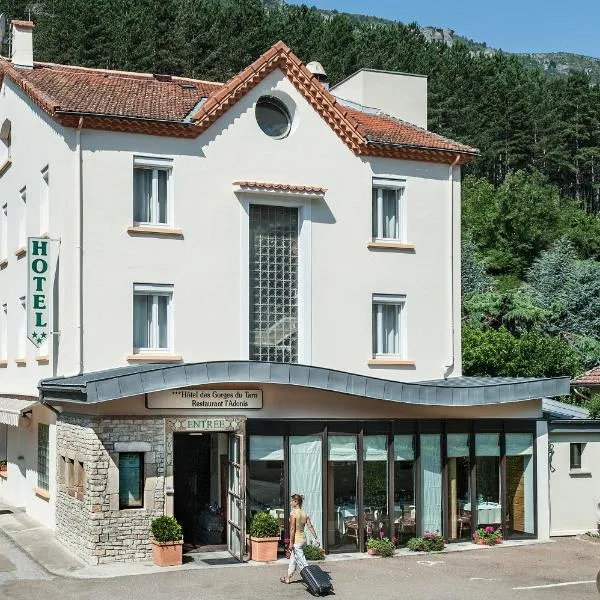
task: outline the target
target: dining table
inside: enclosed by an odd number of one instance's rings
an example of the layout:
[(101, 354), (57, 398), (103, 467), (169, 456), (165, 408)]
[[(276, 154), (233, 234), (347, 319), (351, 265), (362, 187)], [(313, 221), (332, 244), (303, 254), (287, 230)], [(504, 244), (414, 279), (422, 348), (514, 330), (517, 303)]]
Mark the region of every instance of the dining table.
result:
[[(489, 502), (485, 501), (477, 504), (477, 524), (500, 524), (502, 519), (501, 512), (502, 514), (502, 509), (501, 504), (494, 502)], [(471, 503), (465, 503), (463, 507), (463, 511), (471, 512)]]

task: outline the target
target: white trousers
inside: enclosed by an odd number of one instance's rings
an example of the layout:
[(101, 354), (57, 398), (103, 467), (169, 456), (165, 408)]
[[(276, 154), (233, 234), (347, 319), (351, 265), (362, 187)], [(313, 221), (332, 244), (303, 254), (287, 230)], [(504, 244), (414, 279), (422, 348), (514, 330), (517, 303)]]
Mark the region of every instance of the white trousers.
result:
[(303, 552), (304, 544), (294, 544), (291, 549), (290, 560), (288, 568), (288, 577), (292, 576), (296, 570), (297, 566), (301, 569), (307, 566), (307, 562)]

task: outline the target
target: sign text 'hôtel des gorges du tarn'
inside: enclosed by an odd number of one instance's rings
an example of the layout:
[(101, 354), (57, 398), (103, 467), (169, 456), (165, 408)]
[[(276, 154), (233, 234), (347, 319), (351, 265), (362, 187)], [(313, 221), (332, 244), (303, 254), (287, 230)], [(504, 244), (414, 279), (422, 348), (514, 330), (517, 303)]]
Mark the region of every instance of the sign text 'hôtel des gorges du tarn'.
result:
[(209, 409), (213, 410), (248, 409), (261, 409), (263, 404), (262, 390), (235, 390), (225, 389), (221, 390), (207, 389), (174, 389), (149, 394), (147, 398), (147, 407), (157, 409), (163, 408), (168, 409), (176, 408), (183, 409)]

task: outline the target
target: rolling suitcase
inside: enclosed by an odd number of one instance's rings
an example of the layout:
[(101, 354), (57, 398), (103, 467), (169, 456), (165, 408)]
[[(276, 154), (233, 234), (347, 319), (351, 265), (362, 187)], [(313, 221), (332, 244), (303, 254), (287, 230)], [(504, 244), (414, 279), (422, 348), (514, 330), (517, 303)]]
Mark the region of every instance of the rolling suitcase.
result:
[(331, 593), (334, 590), (329, 575), (322, 570), (319, 565), (308, 565), (301, 570), (300, 574), (310, 593), (314, 596), (319, 596)]

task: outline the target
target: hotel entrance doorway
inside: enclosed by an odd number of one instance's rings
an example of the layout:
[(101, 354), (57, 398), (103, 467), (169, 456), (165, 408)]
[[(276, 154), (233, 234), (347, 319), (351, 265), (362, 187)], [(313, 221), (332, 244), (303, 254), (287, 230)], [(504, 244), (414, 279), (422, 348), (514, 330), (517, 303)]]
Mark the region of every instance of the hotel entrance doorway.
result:
[(182, 526), (184, 537), (184, 550), (189, 552), (197, 549), (206, 550), (225, 550), (227, 541), (226, 536), (227, 523), (226, 514), (228, 482), (228, 446), (226, 433), (197, 432), (173, 433), (174, 516)]

